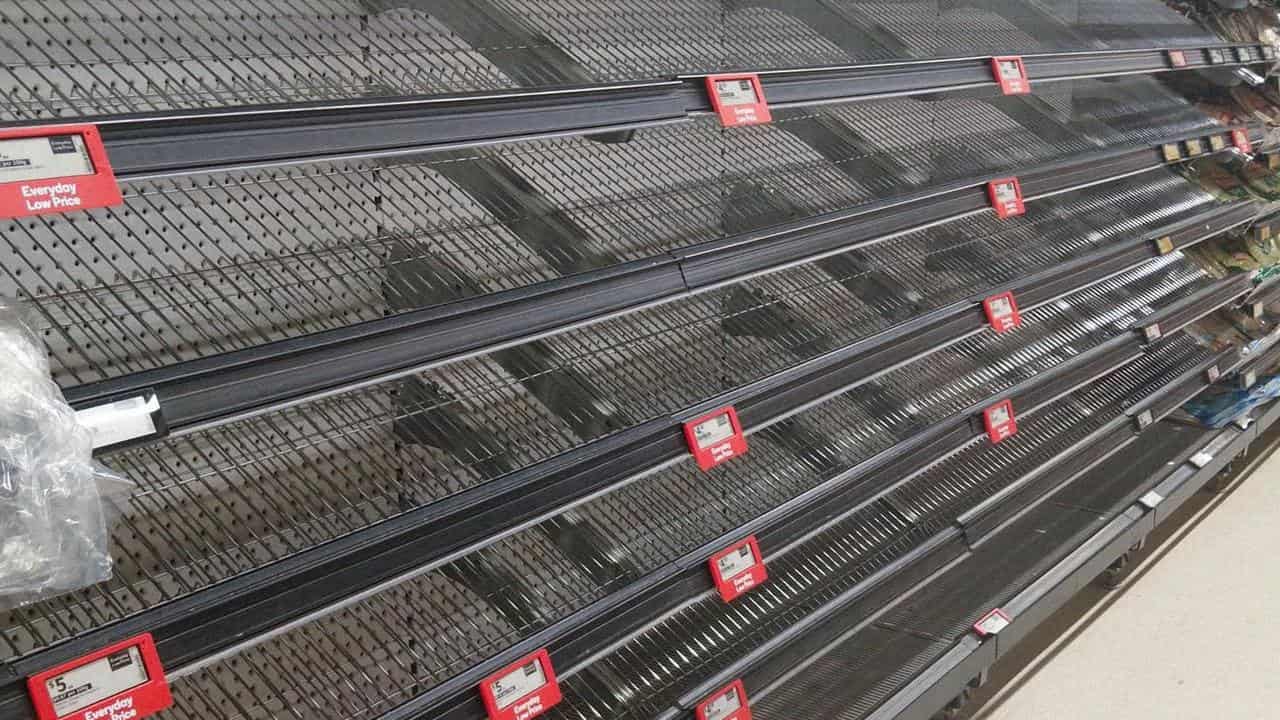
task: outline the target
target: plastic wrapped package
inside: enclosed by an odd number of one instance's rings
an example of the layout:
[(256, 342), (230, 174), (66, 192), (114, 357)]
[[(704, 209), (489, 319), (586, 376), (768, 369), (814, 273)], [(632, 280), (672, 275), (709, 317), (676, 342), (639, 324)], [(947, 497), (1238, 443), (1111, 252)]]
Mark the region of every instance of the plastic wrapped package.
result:
[(93, 462), (91, 433), (77, 423), (75, 413), (65, 402), (58, 387), (51, 379), (45, 348), (26, 321), (21, 305), (0, 299), (0, 421), (0, 607), (11, 607), (84, 587), (110, 578), (112, 562), (108, 551), (108, 517), (104, 511), (103, 492), (115, 496), (127, 494), (132, 484)]

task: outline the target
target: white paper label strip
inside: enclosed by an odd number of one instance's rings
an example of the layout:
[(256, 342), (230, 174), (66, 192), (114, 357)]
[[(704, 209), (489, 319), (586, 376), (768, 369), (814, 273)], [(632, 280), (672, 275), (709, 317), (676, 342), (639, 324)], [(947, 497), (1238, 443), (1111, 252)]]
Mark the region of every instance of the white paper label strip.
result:
[(94, 449), (154, 434), (156, 427), (151, 415), (160, 409), (159, 399), (154, 396), (140, 396), (76, 412), (77, 421), (92, 433)]

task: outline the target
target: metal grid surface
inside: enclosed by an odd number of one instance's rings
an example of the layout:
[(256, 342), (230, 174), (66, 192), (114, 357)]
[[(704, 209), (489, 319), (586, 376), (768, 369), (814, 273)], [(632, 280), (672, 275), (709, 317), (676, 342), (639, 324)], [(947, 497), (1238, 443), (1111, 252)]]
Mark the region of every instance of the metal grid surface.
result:
[[(1117, 332), (1113, 324), (1147, 312), (1202, 285), (1203, 276), (1172, 255), (1116, 280), (1086, 302), (1047, 307), (1027, 313), (1027, 326), (1015, 334), (977, 336), (753, 435), (751, 453), (731, 465), (706, 475), (685, 463), (626, 487), (327, 618), (309, 624), (175, 683), (179, 701), (172, 716), (219, 713), (225, 716), (355, 718), (389, 707), (674, 558), (758, 515), (940, 419), (1055, 364)], [(70, 622), (107, 605), (99, 600), (94, 610), (61, 604), (55, 617), (24, 616), (22, 633)], [(320, 672), (318, 696), (302, 680), (287, 682), (271, 678), (298, 678)], [(888, 529), (882, 541), (904, 551), (911, 544)], [(136, 602), (137, 592), (121, 589), (115, 593), (117, 603)], [(328, 643), (347, 643), (344, 655), (326, 650)], [(921, 386), (936, 388), (927, 397), (915, 398)], [(151, 577), (152, 587), (174, 580)]]
[[(1033, 203), (1029, 215), (1002, 223), (986, 216), (968, 218), (683, 301), (395, 381), (110, 456), (107, 461), (141, 485), (115, 536), (121, 577), (132, 589), (114, 587), (80, 611), (55, 605), (10, 621), (10, 652), (22, 653), (138, 609), (153, 605), (494, 478), (641, 421), (688, 406), (723, 389), (741, 385), (973, 293), (1160, 226), (1215, 202), (1178, 177), (1162, 172)], [(884, 407), (913, 399), (909, 382)]]
[(127, 183), (124, 207), (8, 222), (0, 247), (0, 295), (27, 298), (39, 311), (57, 382), (67, 387), (367, 321), (383, 316), (519, 287), (662, 253), (731, 234), (871, 202), (975, 173), (1010, 169), (1097, 149), (1210, 126), (1214, 122), (1146, 78), (1069, 83), (1043, 99), (985, 95), (835, 106), (816, 112), (781, 111), (776, 125), (722, 134), (711, 120), (641, 132), (630, 142), (610, 145), (577, 137), (381, 163), (356, 161)]
[[(712, 593), (683, 606), (562, 684), (566, 701), (549, 712), (548, 718), (563, 719), (651, 717), (671, 704), (679, 694), (850, 589), (873, 572), (951, 523), (956, 516), (1030, 471), (1122, 412), (1128, 399), (1175, 377), (1209, 354), (1185, 336), (1156, 357), (1147, 357), (1064, 399), (1020, 426), (1016, 442), (1008, 447), (977, 441), (966, 452), (947, 459), (910, 486), (949, 496), (949, 501), (928, 507), (904, 504), (899, 492), (842, 518), (769, 562), (769, 583), (729, 606)], [(955, 634), (977, 619), (976, 614), (953, 625)], [(954, 606), (942, 605), (942, 613)]]
[[(1168, 445), (1153, 454), (1126, 451), (1054, 494), (1048, 501), (1017, 520), (974, 551), (973, 556), (883, 616), (876, 624), (856, 633), (811, 662), (804, 671), (752, 705), (754, 715), (765, 720), (818, 717), (854, 720), (865, 717), (934, 660), (942, 656), (987, 610), (998, 607), (1053, 566), (1118, 513), (1163, 464), (1166, 459), (1182, 451), (1186, 444), (1159, 436), (1141, 442)], [(1178, 359), (1196, 356), (1185, 344), (1158, 354), (1174, 367), (1185, 363)], [(854, 681), (835, 685), (826, 682), (832, 675), (844, 672)], [(1180, 437), (1177, 426), (1153, 431)]]
[(642, 79), (729, 68), (798, 67), (895, 59), (1072, 49), (1097, 49), (1213, 42), (1208, 33), (1153, 0), (1052, 0), (1030, 3), (1019, 0), (751, 0), (629, 0), (538, 2), (531, 0), (294, 0), (278, 3), (244, 0), (200, 4), (186, 0), (53, 0), (39, 3), (0, 1), (0, 86), (6, 89), (0, 120), (28, 120), (188, 109), (459, 92)]

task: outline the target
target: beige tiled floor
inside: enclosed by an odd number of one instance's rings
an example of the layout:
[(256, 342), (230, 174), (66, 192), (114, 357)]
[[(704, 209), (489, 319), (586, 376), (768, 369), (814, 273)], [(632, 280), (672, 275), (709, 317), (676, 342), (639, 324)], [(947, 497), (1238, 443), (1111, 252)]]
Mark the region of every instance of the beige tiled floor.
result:
[(1097, 718), (1128, 720), (1280, 720), (1280, 454), (1275, 455), (1151, 554), (1117, 593), (1076, 622), (1058, 643), (1048, 648), (974, 715), (982, 720), (1091, 720)]

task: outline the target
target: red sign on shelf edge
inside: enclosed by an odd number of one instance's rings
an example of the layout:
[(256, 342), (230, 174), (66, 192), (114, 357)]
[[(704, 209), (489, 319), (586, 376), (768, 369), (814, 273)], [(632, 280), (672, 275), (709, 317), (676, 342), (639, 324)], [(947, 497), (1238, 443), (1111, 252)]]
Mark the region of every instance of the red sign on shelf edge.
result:
[(1188, 62), (1184, 51), (1180, 50), (1168, 50), (1168, 58), (1170, 63), (1173, 67), (1180, 68), (1188, 66)]
[(747, 452), (748, 446), (735, 409), (731, 406), (726, 406), (683, 424), (684, 433), (688, 447), (701, 469), (705, 471)]
[(990, 181), (987, 186), (989, 201), (1000, 219), (1023, 215), (1026, 211), (1019, 180), (1015, 178), (1004, 178)]
[[(168, 708), (174, 703), (152, 636), (147, 633), (111, 645), (77, 659), (31, 676), (27, 680), (28, 691), (37, 716), (41, 720), (138, 720)], [(75, 704), (77, 696), (95, 694), (94, 687), (101, 687), (110, 694), (59, 715), (56, 707), (58, 702)], [(89, 687), (90, 691), (73, 694), (66, 687), (75, 682), (77, 688)], [(107, 682), (132, 683), (113, 691)], [(101, 677), (121, 673), (122, 678)], [(88, 668), (105, 662), (107, 667)], [(83, 675), (68, 680), (67, 674)], [(145, 674), (145, 678), (137, 683), (138, 674)], [(55, 697), (55, 692), (64, 693)]]
[(1231, 130), (1232, 141), (1235, 147), (1243, 153), (1248, 154), (1253, 154), (1253, 147), (1247, 130), (1241, 129)]
[(543, 714), (561, 701), (562, 695), (547, 649), (542, 649), (486, 677), (480, 684), (479, 688), (489, 720), (529, 720)]
[(1011, 400), (1006, 399), (988, 408), (983, 412), (984, 426), (989, 438), (993, 444), (997, 444), (1017, 433), (1016, 419)]
[(772, 118), (758, 73), (709, 75), (706, 79), (706, 85), (713, 109), (719, 116), (724, 127), (736, 127), (770, 123)]
[(695, 713), (697, 720), (751, 720), (752, 716), (748, 697), (741, 679), (735, 681), (714, 693), (708, 698), (697, 705)]
[(1019, 56), (998, 56), (991, 59), (992, 72), (1004, 95), (1026, 94), (1030, 92), (1030, 82), (1023, 59)]
[(1021, 325), (1021, 319), (1016, 302), (1012, 292), (1005, 292), (989, 297), (983, 301), (984, 312), (989, 323), (997, 333), (1004, 333)]
[(996, 635), (1011, 624), (1011, 619), (1002, 609), (996, 608), (985, 615), (972, 626), (975, 633), (980, 637), (986, 637)]
[[(53, 140), (79, 136), (92, 166), (92, 173), (5, 182), (0, 183), (0, 218), (12, 218), (71, 212), (118, 205), (124, 202), (97, 128), (93, 125), (80, 124), (76, 125), (57, 125), (0, 130), (0, 153), (5, 141), (49, 138), (52, 145)], [(75, 152), (70, 139), (66, 150), (53, 150), (58, 154)]]
[(708, 562), (712, 578), (723, 601), (728, 603), (764, 583), (768, 577), (764, 559), (755, 536), (751, 536), (710, 557)]

